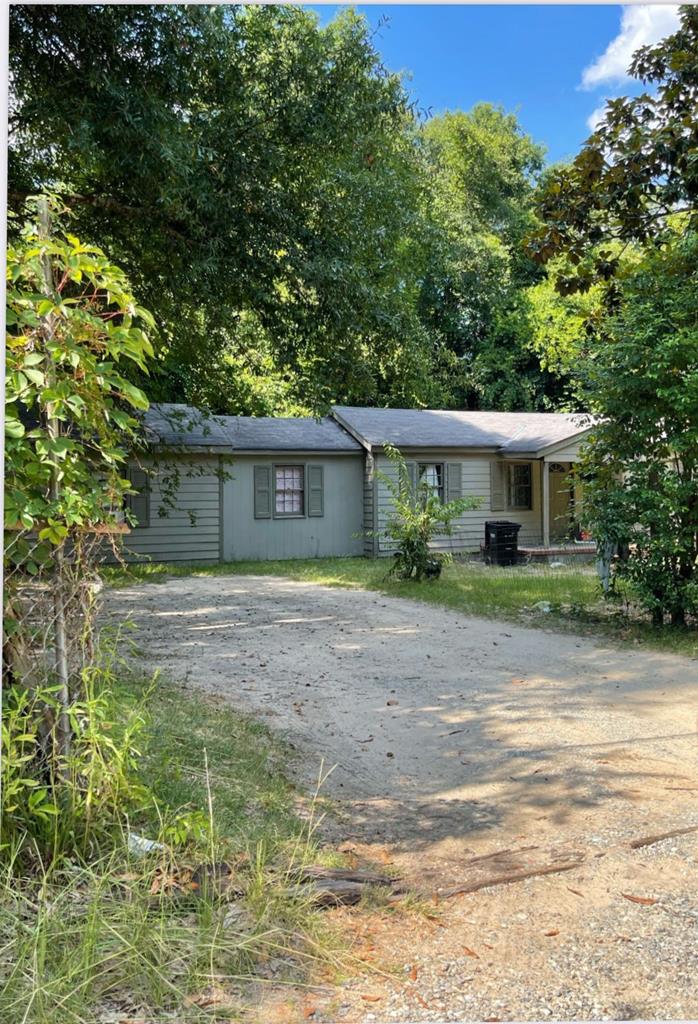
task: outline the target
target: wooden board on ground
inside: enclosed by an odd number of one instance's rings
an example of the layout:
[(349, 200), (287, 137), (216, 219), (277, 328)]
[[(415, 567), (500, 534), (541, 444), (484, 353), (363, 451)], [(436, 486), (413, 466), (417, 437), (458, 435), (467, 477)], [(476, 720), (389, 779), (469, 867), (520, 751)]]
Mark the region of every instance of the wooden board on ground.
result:
[(474, 892), (487, 887), (508, 884), (528, 878), (566, 871), (579, 866), (585, 859), (586, 855), (584, 851), (566, 846), (540, 848), (536, 846), (530, 846), (517, 849), (508, 849), (477, 857), (463, 863), (460, 871), (461, 877), (457, 884), (451, 887), (438, 890), (438, 895), (446, 898), (460, 894)]

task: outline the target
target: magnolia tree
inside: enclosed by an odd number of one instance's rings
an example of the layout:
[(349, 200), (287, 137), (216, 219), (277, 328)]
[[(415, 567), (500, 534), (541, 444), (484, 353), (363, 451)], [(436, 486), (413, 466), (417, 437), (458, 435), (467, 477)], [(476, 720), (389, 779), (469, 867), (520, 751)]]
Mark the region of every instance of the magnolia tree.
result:
[(27, 684), (31, 679), (31, 665), (22, 656), (35, 633), (22, 621), (20, 596), (32, 579), (37, 580), (36, 599), (49, 592), (55, 679), (57, 710), (52, 755), (63, 764), (71, 751), (71, 702), (78, 697), (68, 667), (69, 619), (65, 581), (74, 571), (86, 540), (118, 528), (125, 496), (131, 490), (124, 467), (129, 449), (135, 443), (140, 429), (136, 413), (147, 408), (147, 398), (125, 376), (129, 364), (145, 372), (153, 351), (145, 329), (152, 326), (150, 315), (136, 304), (125, 275), (100, 249), (85, 244), (61, 228), (61, 205), (55, 197), (38, 197), (27, 204), (29, 218), (8, 253), (5, 526), (5, 667), (11, 682)]

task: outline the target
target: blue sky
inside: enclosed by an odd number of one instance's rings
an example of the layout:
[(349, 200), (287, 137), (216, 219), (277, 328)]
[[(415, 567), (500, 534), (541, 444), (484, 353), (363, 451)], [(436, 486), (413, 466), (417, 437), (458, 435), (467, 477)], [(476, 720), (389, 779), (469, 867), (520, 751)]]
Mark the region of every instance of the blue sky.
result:
[[(468, 109), (480, 101), (489, 101), (516, 113), (524, 129), (546, 147), (551, 162), (573, 156), (589, 133), (595, 113), (602, 109), (605, 98), (639, 91), (636, 85), (624, 75), (631, 53), (640, 45), (651, 43), (674, 30), (677, 18), (676, 7), (646, 5), (626, 8), (616, 5), (401, 5), (356, 5), (377, 31), (374, 42), (388, 68), (409, 73), (406, 86), (420, 108), (432, 114), (455, 108)], [(310, 5), (319, 13), (322, 24), (332, 19), (339, 6)]]

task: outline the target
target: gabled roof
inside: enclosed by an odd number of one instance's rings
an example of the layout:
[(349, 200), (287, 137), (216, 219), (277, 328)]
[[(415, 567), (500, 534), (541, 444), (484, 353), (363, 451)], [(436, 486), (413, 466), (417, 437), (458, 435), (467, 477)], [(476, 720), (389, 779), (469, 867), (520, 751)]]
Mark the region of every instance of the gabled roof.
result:
[(327, 417), (318, 420), (308, 417), (287, 418), (227, 416), (209, 415), (189, 405), (169, 403), (151, 404), (144, 416), (145, 429), (151, 443), (177, 448), (194, 449), (216, 449), (222, 451), (332, 451), (343, 452), (360, 451), (361, 445), (332, 419)]
[(532, 453), (572, 438), (590, 428), (591, 422), (588, 416), (581, 414), (547, 413), (515, 413), (505, 412), (395, 409), (336, 406), (332, 411), (338, 420), (367, 445), (379, 447), (388, 442), (402, 448), (428, 448), (487, 449), (504, 453)]
[(516, 413), (368, 408), (336, 406), (332, 411), (335, 418), (218, 416), (204, 413), (192, 406), (181, 404), (159, 403), (152, 405), (144, 415), (145, 429), (152, 443), (174, 448), (228, 451), (295, 451), (356, 452), (365, 447), (380, 447), (387, 442), (406, 449), (482, 449), (503, 454), (535, 454), (580, 435), (590, 428), (592, 421), (588, 415), (553, 413)]

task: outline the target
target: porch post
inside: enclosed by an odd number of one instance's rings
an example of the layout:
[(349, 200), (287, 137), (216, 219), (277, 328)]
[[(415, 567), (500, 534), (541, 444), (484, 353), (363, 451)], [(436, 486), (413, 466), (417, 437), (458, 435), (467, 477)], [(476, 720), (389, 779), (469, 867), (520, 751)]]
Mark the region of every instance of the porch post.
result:
[(549, 463), (544, 460), (542, 464), (542, 482), (543, 480), (542, 498), (543, 546), (547, 548), (550, 546), (550, 491), (549, 468)]

